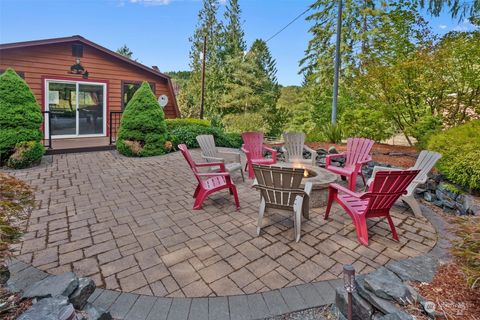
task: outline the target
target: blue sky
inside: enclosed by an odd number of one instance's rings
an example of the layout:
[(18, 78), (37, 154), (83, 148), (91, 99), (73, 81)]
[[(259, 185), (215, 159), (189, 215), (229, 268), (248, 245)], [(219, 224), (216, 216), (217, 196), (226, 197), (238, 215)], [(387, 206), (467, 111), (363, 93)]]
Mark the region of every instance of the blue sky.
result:
[[(201, 0), (14, 0), (0, 0), (0, 43), (5, 43), (67, 36), (79, 34), (86, 38), (110, 49), (115, 50), (124, 44), (128, 45), (138, 61), (147, 65), (158, 65), (161, 71), (188, 70), (188, 57), (190, 45), (188, 39), (193, 33), (197, 19), (197, 14), (202, 4)], [(313, 0), (240, 0), (247, 44), (251, 44), (257, 38), (268, 38), (284, 26), (311, 4)], [(299, 85), (302, 79), (298, 74), (298, 61), (302, 58), (310, 36), (308, 32), (309, 24), (301, 18), (269, 42), (270, 49), (277, 62), (279, 82), (284, 85)], [(442, 34), (455, 29), (471, 29), (470, 25), (464, 22), (459, 23), (445, 12), (438, 18), (427, 17), (434, 32)]]

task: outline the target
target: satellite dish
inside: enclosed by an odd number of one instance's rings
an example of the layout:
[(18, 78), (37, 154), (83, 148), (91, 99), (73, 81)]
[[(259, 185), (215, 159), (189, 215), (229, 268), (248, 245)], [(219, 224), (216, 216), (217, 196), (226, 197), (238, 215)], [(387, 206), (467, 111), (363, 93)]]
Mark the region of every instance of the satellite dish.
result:
[(158, 98), (158, 102), (161, 107), (163, 108), (167, 105), (168, 101), (168, 99), (167, 95), (160, 95)]

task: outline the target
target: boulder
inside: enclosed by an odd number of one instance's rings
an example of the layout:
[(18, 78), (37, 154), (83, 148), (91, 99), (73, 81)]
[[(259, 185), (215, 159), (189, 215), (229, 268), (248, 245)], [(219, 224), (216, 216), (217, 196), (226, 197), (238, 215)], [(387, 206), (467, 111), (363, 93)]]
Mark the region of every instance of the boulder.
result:
[(63, 296), (52, 297), (43, 299), (34, 304), (16, 320), (65, 320), (74, 318), (75, 311), (72, 305), (68, 301), (67, 297)]
[[(374, 310), (371, 304), (364, 299), (355, 291), (352, 295), (352, 305), (353, 303), (352, 312), (353, 312), (352, 317), (353, 320), (362, 320), (369, 319), (373, 314)], [(336, 287), (336, 293), (335, 302), (336, 306), (340, 312), (342, 314), (346, 317), (348, 313), (348, 295), (343, 287)]]
[(110, 313), (104, 309), (100, 307), (93, 306), (91, 303), (87, 303), (81, 313), (83, 316), (85, 320), (111, 320), (113, 319)]
[(80, 310), (86, 305), (88, 299), (95, 289), (95, 284), (93, 280), (89, 278), (78, 278), (78, 285), (74, 292), (69, 296), (69, 300), (75, 308), (75, 309)]
[(337, 154), (339, 153), (335, 147), (336, 146), (330, 146), (328, 150), (328, 154)]
[(389, 300), (394, 300), (402, 304), (407, 304), (407, 299), (411, 298), (410, 294), (407, 288), (402, 281), (396, 274), (382, 266), (372, 273), (366, 275), (364, 279), (365, 287), (372, 292), (377, 296)]
[(411, 316), (399, 309), (391, 300), (387, 300), (379, 297), (365, 287), (365, 275), (361, 275), (356, 278), (356, 288), (359, 295), (365, 300), (369, 303), (373, 305), (373, 306), (384, 314), (396, 314), (403, 319), (407, 319), (412, 320)]
[(429, 202), (431, 202), (437, 199), (435, 194), (434, 194), (429, 191), (428, 191), (423, 194), (424, 201), (425, 200)]
[(437, 269), (438, 261), (434, 258), (428, 255), (420, 256), (390, 263), (385, 266), (386, 268), (394, 273), (404, 281), (409, 281), (430, 282), (432, 281)]
[(59, 296), (63, 296), (67, 297), (71, 295), (78, 285), (78, 279), (76, 275), (72, 272), (68, 272), (60, 275), (49, 276), (44, 279), (34, 283), (25, 289), (22, 298), (41, 298)]
[(320, 148), (316, 150), (318, 156), (326, 155), (328, 152), (327, 150), (323, 148)]
[(463, 205), (465, 208), (467, 214), (472, 215), (480, 215), (480, 199), (471, 195), (465, 195), (463, 201)]

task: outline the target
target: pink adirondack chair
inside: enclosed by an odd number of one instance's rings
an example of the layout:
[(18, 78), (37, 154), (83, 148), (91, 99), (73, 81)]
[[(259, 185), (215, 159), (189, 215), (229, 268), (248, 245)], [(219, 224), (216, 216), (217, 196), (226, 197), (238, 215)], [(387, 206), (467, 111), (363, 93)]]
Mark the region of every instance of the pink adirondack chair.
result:
[(329, 184), (329, 194), (327, 207), (324, 219), (327, 220), (334, 200), (339, 203), (352, 219), (356, 229), (358, 241), (368, 247), (368, 232), (366, 220), (369, 218), (382, 217), (386, 217), (393, 235), (393, 238), (398, 241), (398, 236), (390, 214), (390, 209), (399, 197), (407, 193), (406, 189), (420, 171), (418, 170), (407, 170), (403, 171), (381, 171), (377, 172), (368, 192), (362, 193), (357, 193), (350, 190), (337, 184)]
[[(193, 195), (195, 199), (193, 209), (196, 210), (200, 209), (204, 200), (211, 194), (224, 189), (229, 189), (230, 192), (234, 197), (237, 209), (240, 209), (240, 204), (236, 187), (232, 181), (229, 173), (225, 171), (225, 166), (223, 162), (196, 163), (192, 158), (185, 144), (180, 144), (178, 146), (193, 172), (198, 182), (196, 189)], [(197, 168), (200, 167), (210, 167), (212, 166), (216, 166), (220, 167), (219, 172), (200, 173)]]
[[(242, 134), (243, 144), (241, 150), (245, 153), (247, 161), (245, 169), (248, 170), (248, 175), (251, 179), (254, 177), (253, 164), (268, 165), (275, 164), (277, 159), (277, 151), (267, 146), (263, 142), (264, 136), (262, 132), (244, 132)], [(263, 155), (264, 150), (271, 152), (271, 159), (265, 158), (264, 159)]]
[[(331, 154), (326, 156), (326, 164), (325, 168), (332, 172), (346, 177), (348, 181), (348, 188), (353, 191), (355, 191), (357, 177), (360, 173), (365, 186), (366, 182), (362, 170), (363, 165), (371, 161), (370, 151), (375, 141), (363, 138), (349, 138), (347, 142), (347, 151), (339, 154)], [(339, 167), (332, 165), (332, 158), (346, 157), (346, 161), (344, 167)]]

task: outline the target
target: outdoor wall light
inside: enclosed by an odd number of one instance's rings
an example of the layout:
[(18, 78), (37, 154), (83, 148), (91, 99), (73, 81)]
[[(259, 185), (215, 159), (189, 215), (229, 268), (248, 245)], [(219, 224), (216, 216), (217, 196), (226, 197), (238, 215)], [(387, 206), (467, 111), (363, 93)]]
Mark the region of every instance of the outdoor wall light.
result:
[(78, 56), (76, 59), (76, 63), (70, 67), (70, 73), (82, 75), (83, 78), (88, 78), (89, 73), (88, 72), (81, 64), (80, 62), (80, 58)]
[(352, 294), (355, 289), (355, 270), (353, 266), (349, 264), (345, 264), (343, 267), (344, 283), (344, 287), (347, 293), (348, 297), (348, 320), (352, 320)]

